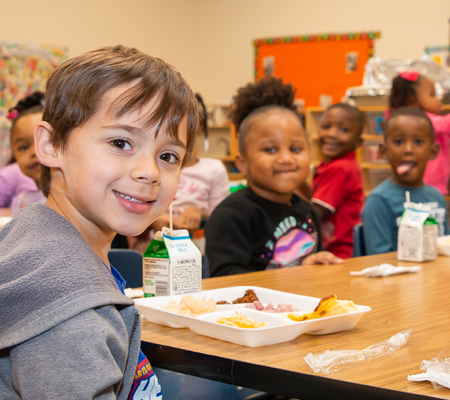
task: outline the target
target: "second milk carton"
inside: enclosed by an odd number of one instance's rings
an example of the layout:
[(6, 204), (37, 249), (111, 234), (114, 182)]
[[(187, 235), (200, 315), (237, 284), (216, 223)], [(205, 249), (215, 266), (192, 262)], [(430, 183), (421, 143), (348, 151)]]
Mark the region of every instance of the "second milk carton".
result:
[(433, 260), (437, 258), (437, 247), (438, 225), (436, 221), (430, 213), (430, 208), (422, 204), (407, 202), (405, 205), (405, 209), (400, 222), (398, 234), (398, 260), (419, 262)]
[(143, 274), (144, 296), (149, 297), (197, 292), (201, 290), (202, 270), (201, 254), (199, 250), (190, 239), (188, 230), (172, 230), (168, 228), (163, 228), (161, 232), (157, 232), (154, 238), (144, 254), (143, 267)]

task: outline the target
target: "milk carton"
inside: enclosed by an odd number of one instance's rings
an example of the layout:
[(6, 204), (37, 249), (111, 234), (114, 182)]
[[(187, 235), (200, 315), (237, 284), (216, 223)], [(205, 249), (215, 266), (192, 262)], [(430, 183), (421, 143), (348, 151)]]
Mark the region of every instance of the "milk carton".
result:
[(163, 228), (162, 232), (157, 232), (154, 238), (144, 254), (143, 265), (143, 274), (144, 296), (149, 297), (197, 292), (201, 290), (202, 269), (201, 254), (199, 250), (190, 239), (188, 230), (172, 230), (168, 228)]
[(438, 226), (437, 221), (430, 215), (430, 206), (408, 202), (404, 204), (405, 209), (400, 222), (398, 234), (398, 252), (397, 256), (398, 260), (419, 262), (433, 260), (437, 258), (437, 248)]

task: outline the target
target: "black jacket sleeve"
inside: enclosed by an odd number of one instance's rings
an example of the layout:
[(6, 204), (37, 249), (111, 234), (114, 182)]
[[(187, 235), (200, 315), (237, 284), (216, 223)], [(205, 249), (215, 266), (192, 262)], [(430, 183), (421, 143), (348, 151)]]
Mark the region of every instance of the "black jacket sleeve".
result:
[(238, 206), (230, 204), (225, 205), (221, 204), (212, 214), (206, 226), (205, 232), (206, 242), (206, 254), (208, 259), (211, 276), (224, 276), (245, 273), (255, 271), (251, 267), (251, 263), (252, 245), (253, 241), (249, 216), (250, 210), (243, 210)]

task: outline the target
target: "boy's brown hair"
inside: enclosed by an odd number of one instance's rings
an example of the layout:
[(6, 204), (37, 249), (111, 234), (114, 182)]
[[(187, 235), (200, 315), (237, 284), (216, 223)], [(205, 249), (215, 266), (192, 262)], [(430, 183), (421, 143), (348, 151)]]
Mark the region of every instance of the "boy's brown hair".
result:
[[(97, 112), (106, 93), (113, 88), (136, 82), (109, 105), (108, 113), (114, 118), (118, 118), (128, 113), (141, 110), (152, 99), (159, 98), (144, 124), (146, 128), (157, 126), (157, 135), (163, 125), (173, 139), (178, 139), (178, 126), (183, 118), (187, 117), (187, 156), (192, 151), (198, 126), (198, 103), (191, 89), (179, 72), (162, 60), (145, 54), (134, 48), (128, 48), (120, 45), (113, 47), (106, 47), (80, 55), (69, 60), (56, 69), (47, 83), (45, 106), (42, 119), (52, 125), (51, 138), (52, 144), (56, 147), (64, 150), (69, 136), (74, 129), (82, 126)], [(41, 165), (41, 187), (45, 196), (49, 195), (51, 180), (50, 168)]]

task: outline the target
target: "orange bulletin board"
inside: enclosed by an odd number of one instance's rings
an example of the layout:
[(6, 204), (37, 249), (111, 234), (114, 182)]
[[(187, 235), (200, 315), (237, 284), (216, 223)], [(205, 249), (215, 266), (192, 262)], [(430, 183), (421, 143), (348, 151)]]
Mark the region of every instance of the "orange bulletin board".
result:
[(297, 89), (295, 98), (303, 98), (306, 106), (320, 106), (320, 95), (330, 95), (333, 103), (339, 102), (344, 95), (348, 87), (362, 85), (365, 64), (373, 54), (373, 40), (381, 36), (379, 32), (366, 32), (362, 33), (310, 35), (279, 38), (258, 39), (254, 41), (255, 51), (255, 78), (259, 79), (268, 75), (273, 75), (281, 79), (286, 83), (290, 83)]

